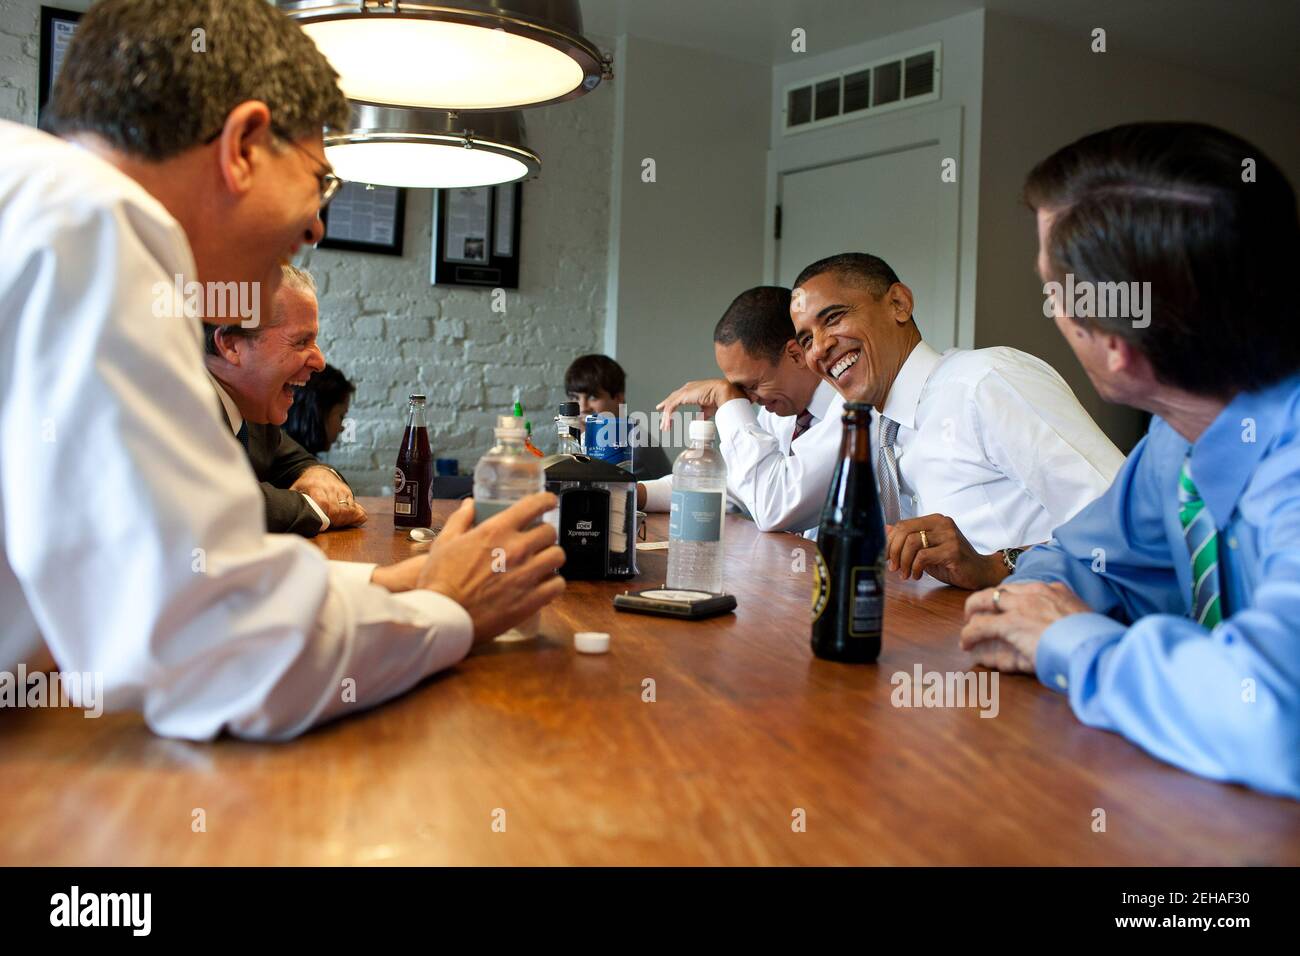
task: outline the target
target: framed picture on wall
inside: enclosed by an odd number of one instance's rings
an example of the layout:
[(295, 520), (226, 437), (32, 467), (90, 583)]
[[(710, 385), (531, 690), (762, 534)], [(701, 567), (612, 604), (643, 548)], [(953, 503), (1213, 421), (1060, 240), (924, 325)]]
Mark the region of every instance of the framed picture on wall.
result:
[(433, 217), (433, 249), (431, 282), (435, 285), (463, 285), (518, 289), (521, 222), (522, 183), (516, 182), (495, 186), (435, 190)]
[(82, 13), (53, 7), (40, 6), (40, 33), (38, 91), (38, 120), (48, 101), (68, 46), (74, 34)]
[(346, 182), (321, 214), (326, 233), (318, 248), (365, 252), (402, 256), (406, 192), (403, 188)]

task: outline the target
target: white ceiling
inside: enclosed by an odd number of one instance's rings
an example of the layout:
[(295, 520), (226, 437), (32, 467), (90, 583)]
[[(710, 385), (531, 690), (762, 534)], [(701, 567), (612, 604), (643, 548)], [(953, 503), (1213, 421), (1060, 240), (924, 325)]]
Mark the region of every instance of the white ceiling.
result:
[(843, 47), (983, 8), (1067, 30), (1087, 31), (1103, 25), (1112, 50), (1122, 45), (1149, 57), (1190, 68), (1242, 85), (1300, 102), (1300, 0), (580, 0), (587, 32), (610, 37), (623, 33), (762, 63), (777, 63), (792, 59), (790, 31), (797, 26), (806, 29), (809, 53)]

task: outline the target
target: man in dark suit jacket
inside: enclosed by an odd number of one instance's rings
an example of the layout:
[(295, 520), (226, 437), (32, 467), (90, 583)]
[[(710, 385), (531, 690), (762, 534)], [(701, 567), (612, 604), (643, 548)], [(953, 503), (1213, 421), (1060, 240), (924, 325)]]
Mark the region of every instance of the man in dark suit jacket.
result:
[[(311, 468), (324, 468), (342, 482), (337, 472), (322, 464), (276, 425), (249, 423), (246, 419), (235, 434), (244, 447), (263, 492), (268, 530), (272, 532), (292, 533), (310, 537), (333, 525), (324, 511), (309, 494), (295, 489), (293, 484)], [(223, 413), (229, 425), (231, 420), (223, 402)], [(349, 489), (346, 499), (352, 497)]]
[(228, 425), (243, 445), (264, 493), (268, 531), (312, 536), (325, 529), (362, 524), (367, 516), (340, 475), (310, 454), (280, 429), (293, 399), (293, 392), (326, 364), (317, 344), (318, 312), (314, 282), (307, 272), (285, 265), (283, 281), (275, 296), (270, 320), (257, 327), (205, 326), (206, 364)]

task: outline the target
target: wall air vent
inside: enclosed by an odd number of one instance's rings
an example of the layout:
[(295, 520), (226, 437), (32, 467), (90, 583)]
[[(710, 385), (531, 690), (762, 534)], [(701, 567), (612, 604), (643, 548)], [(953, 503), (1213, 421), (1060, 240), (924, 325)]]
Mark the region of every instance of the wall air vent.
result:
[(940, 98), (940, 63), (941, 43), (932, 45), (832, 74), (802, 80), (785, 88), (783, 107), (783, 133), (792, 134), (887, 111), (934, 101)]

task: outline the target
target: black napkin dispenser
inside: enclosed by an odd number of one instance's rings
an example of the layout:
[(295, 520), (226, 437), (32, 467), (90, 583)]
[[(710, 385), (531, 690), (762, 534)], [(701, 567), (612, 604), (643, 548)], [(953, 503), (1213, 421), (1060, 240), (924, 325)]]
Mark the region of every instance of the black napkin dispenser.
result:
[(553, 455), (543, 460), (547, 490), (559, 497), (559, 507), (552, 517), (560, 545), (566, 553), (566, 562), (559, 571), (566, 580), (623, 580), (636, 576), (636, 532), (637, 528), (636, 481), (630, 473), (612, 464), (580, 455)]

